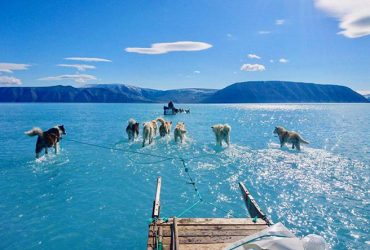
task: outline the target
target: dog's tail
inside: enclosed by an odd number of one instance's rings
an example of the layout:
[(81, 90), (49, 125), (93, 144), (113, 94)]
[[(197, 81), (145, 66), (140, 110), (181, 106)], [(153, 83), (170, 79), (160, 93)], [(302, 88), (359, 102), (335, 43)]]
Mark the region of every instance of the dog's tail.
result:
[(42, 136), (43, 134), (43, 132), (40, 128), (36, 127), (30, 130), (25, 132), (26, 135), (31, 136), (37, 136), (35, 135)]
[(160, 124), (164, 125), (165, 121), (163, 118), (159, 117), (156, 119), (156, 121), (162, 123)]
[(309, 144), (309, 142), (305, 140), (300, 136), (299, 135), (299, 140), (300, 142), (305, 144)]

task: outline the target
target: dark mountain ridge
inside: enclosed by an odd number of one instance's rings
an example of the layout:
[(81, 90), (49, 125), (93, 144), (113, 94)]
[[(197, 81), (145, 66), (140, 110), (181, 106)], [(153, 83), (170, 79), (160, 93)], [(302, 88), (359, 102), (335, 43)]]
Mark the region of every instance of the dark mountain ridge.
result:
[(320, 103), (325, 102), (367, 102), (367, 100), (361, 95), (347, 87), (338, 85), (329, 85), (309, 83), (273, 81), (255, 81), (251, 82), (246, 82), (236, 83), (218, 91), (213, 95), (205, 99), (203, 102), (208, 103), (286, 103), (290, 102), (293, 103), (316, 102)]
[(79, 88), (61, 85), (46, 87), (0, 87), (0, 102), (78, 102), (85, 103), (89, 102), (104, 103), (162, 103), (171, 100), (177, 103), (260, 103), (315, 102), (368, 102), (366, 98), (349, 88), (344, 86), (307, 83), (272, 81), (256, 81), (254, 82), (246, 82), (236, 83), (220, 90), (195, 88), (167, 90), (160, 90), (144, 88), (121, 84), (103, 84), (89, 85)]

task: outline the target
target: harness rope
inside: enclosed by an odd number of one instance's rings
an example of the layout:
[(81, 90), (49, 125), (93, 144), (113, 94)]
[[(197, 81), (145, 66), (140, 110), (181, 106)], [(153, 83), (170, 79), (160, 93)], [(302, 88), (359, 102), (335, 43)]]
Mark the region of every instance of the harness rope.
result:
[[(171, 157), (160, 155), (149, 153), (145, 153), (132, 150), (123, 149), (101, 145), (85, 142), (80, 141), (72, 139), (62, 138), (65, 140), (89, 146), (105, 149), (124, 152), (154, 157), (158, 158), (162, 158), (162, 160), (155, 161), (149, 162), (134, 162), (137, 164), (142, 164), (142, 165), (159, 163), (171, 160), (176, 160), (181, 162), (189, 181), (185, 183), (192, 185), (198, 199), (194, 204), (184, 210), (175, 217), (179, 218), (186, 213), (190, 211), (199, 204), (203, 202), (212, 206), (226, 213), (228, 217), (233, 217), (228, 213), (230, 212), (223, 209), (217, 205), (211, 202), (204, 200), (200, 192), (194, 179), (190, 173), (190, 168), (187, 166), (186, 161), (202, 158), (208, 157), (208, 155), (204, 156), (197, 156), (186, 159), (182, 157)], [(164, 221), (168, 220), (165, 216), (163, 219)], [(128, 157), (129, 161), (133, 161), (133, 160)], [(151, 218), (150, 223), (154, 222)], [(115, 146), (118, 144), (116, 142)]]

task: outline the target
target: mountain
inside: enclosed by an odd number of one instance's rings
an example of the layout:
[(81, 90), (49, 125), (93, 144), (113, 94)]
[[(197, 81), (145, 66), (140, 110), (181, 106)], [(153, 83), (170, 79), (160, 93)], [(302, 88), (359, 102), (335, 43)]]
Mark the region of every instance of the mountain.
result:
[(148, 100), (142, 99), (136, 96), (133, 96), (128, 93), (117, 93), (112, 91), (108, 89), (100, 88), (76, 88), (69, 86), (52, 86), (50, 87), (8, 87), (0, 88), (0, 102), (121, 102), (125, 103), (130, 102), (149, 102)]
[(167, 102), (171, 100), (178, 103), (197, 103), (204, 100), (214, 94), (218, 90), (214, 89), (188, 88), (186, 89), (164, 90), (158, 90), (127, 85), (121, 84), (93, 84), (85, 86), (88, 88), (99, 88), (108, 89), (116, 93), (130, 93), (135, 96), (140, 97), (150, 102)]
[(264, 82), (248, 82), (236, 83), (220, 90), (195, 88), (167, 90), (160, 90), (144, 88), (121, 84), (101, 84), (89, 85), (79, 88), (68, 86), (32, 87), (0, 87), (0, 102), (78, 102), (117, 103), (136, 103), (140, 102), (149, 103), (165, 103), (171, 100), (177, 103), (254, 103), (259, 102), (263, 103), (282, 102), (367, 102), (366, 98), (347, 87), (335, 85), (325, 85), (309, 83), (285, 82), (272, 81)]
[(246, 82), (236, 83), (218, 91), (213, 95), (207, 98), (202, 102), (207, 103), (285, 103), (322, 102), (367, 102), (367, 100), (361, 95), (349, 88), (344, 86), (294, 82), (272, 81), (256, 81), (254, 82)]
[(160, 102), (167, 102), (171, 100), (178, 103), (196, 103), (201, 101), (215, 93), (217, 90), (209, 89), (198, 89), (194, 88), (190, 89), (164, 90), (159, 90), (143, 88), (120, 84), (99, 84), (95, 85), (88, 85), (81, 88), (76, 88), (69, 86), (60, 86), (62, 85), (46, 87), (0, 87), (0, 102), (76, 102), (119, 103)]

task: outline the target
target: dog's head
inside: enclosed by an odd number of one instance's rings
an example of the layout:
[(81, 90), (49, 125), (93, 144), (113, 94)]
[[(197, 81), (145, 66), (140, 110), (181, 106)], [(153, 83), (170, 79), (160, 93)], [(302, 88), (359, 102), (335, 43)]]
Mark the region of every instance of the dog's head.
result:
[(64, 127), (64, 125), (59, 125), (57, 126), (62, 135), (66, 135), (66, 131)]
[(217, 133), (217, 131), (220, 131), (220, 124), (216, 124), (216, 125), (211, 126), (212, 131), (215, 133)]
[(177, 130), (182, 132), (180, 133), (186, 133), (185, 123), (183, 122), (178, 122), (176, 126), (176, 128), (179, 129)]
[(282, 133), (285, 129), (282, 127), (279, 126), (275, 127), (275, 128), (273, 132), (274, 134), (278, 134), (278, 135)]

